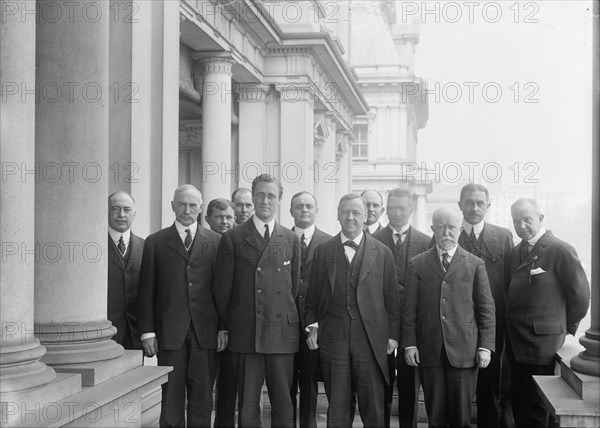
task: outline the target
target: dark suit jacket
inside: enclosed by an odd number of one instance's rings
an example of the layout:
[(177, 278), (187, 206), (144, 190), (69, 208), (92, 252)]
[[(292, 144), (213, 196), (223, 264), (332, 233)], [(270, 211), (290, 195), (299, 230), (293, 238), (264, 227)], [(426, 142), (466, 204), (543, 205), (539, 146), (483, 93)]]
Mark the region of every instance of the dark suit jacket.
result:
[[(400, 306), (394, 261), (391, 251), (384, 245), (366, 233), (363, 235), (364, 252), (359, 272), (357, 291), (357, 302), (360, 315), (368, 337), (372, 351), (388, 384), (389, 380), (387, 361), (387, 346), (389, 338), (399, 341)], [(334, 291), (337, 257), (342, 246), (340, 234), (317, 246), (313, 259), (308, 290), (306, 317), (306, 325), (321, 321), (328, 312), (332, 296)]]
[(216, 349), (219, 321), (211, 289), (220, 235), (199, 225), (193, 244), (191, 255), (187, 252), (174, 224), (172, 226), (161, 230), (149, 236), (146, 240), (143, 254), (138, 301), (138, 326), (140, 334), (151, 332), (156, 332), (159, 350), (176, 350), (182, 346), (191, 322), (201, 347), (205, 349)]
[(123, 344), (128, 326), (134, 348), (138, 349), (142, 348), (140, 337), (137, 327), (136, 303), (138, 292), (139, 277), (144, 243), (143, 239), (131, 233), (125, 260), (121, 256), (119, 251), (109, 234), (108, 241), (108, 298), (107, 317), (117, 329), (117, 333), (113, 338), (118, 344)]
[[(566, 333), (575, 334), (580, 320), (586, 315), (589, 304), (590, 290), (587, 278), (574, 248), (567, 243), (553, 236), (548, 230), (531, 250), (524, 262), (519, 264), (522, 242), (514, 248), (512, 255), (513, 276), (508, 289), (506, 307), (507, 333), (517, 362), (525, 364), (544, 365), (551, 363), (557, 350), (562, 346)], [(546, 272), (536, 274), (531, 272), (540, 269)]]
[(476, 352), (479, 347), (485, 348), (491, 351), (495, 351), (495, 314), (494, 303), (483, 261), (458, 246), (446, 273), (443, 269), (435, 246), (410, 260), (406, 292), (406, 300), (402, 320), (403, 329), (402, 340), (402, 349), (414, 345), (419, 349), (420, 365), (424, 367), (431, 367), (439, 364), (442, 343), (445, 347), (449, 363), (455, 368), (467, 368), (476, 366)]
[(306, 259), (301, 267), (300, 280), (297, 299), (298, 309), (303, 328), (306, 328), (307, 324), (305, 322), (305, 313), (307, 292), (312, 261), (315, 249), (318, 245), (330, 239), (332, 236), (315, 227), (315, 230), (307, 249)]
[[(408, 265), (408, 260), (417, 255), (425, 251), (430, 247), (431, 237), (410, 226), (405, 239), (405, 243), (407, 246), (407, 258), (404, 262)], [(392, 252), (395, 260), (398, 255), (396, 246), (393, 235), (394, 233), (389, 226), (381, 229), (376, 232), (372, 236), (387, 246)], [(401, 300), (402, 300), (406, 278), (403, 278), (398, 281), (398, 284), (401, 288)]]
[(300, 269), (300, 243), (296, 235), (290, 230), (276, 223), (268, 245), (257, 231), (252, 219), (249, 220), (222, 235), (218, 253), (216, 277), (213, 288), (219, 314), (229, 333), (228, 350), (241, 353), (285, 354), (295, 353), (298, 349), (298, 330), (299, 317), (295, 302), (298, 289)]
[(510, 282), (511, 253), (514, 245), (511, 232), (508, 229), (493, 225), (485, 222), (480, 239), (480, 247), (473, 247), (470, 239), (464, 230), (459, 236), (458, 244), (464, 249), (472, 253), (484, 261), (496, 309), (496, 339), (499, 347), (503, 342), (505, 323), (505, 294)]

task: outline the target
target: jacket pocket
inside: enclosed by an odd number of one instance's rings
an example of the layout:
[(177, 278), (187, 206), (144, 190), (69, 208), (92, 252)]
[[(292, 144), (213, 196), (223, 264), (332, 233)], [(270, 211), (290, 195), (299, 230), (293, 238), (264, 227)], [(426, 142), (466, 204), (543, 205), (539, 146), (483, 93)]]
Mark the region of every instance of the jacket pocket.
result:
[(299, 316), (297, 311), (289, 311), (288, 313), (287, 311), (288, 322), (291, 324), (298, 323), (299, 321)]
[(534, 333), (541, 335), (556, 335), (565, 333), (563, 327), (560, 322), (556, 321), (534, 321), (532, 324)]

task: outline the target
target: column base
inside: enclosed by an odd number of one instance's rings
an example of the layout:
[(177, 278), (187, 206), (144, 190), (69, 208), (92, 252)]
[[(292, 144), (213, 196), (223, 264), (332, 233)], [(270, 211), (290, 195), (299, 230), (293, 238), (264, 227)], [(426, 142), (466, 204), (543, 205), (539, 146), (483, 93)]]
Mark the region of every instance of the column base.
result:
[(50, 365), (79, 364), (113, 359), (122, 355), (124, 351), (123, 347), (111, 339), (117, 331), (108, 320), (93, 322), (51, 323), (35, 323), (35, 335), (45, 347), (47, 352), (40, 360), (46, 364)]
[(593, 376), (600, 377), (600, 342), (599, 333), (589, 330), (584, 334), (586, 335), (581, 337), (579, 341), (582, 346), (586, 348), (585, 350), (581, 352), (571, 360), (571, 365), (574, 370), (580, 373)]
[(600, 378), (575, 372), (570, 365), (571, 358), (577, 354), (578, 348), (575, 344), (567, 342), (558, 352), (560, 367), (560, 376), (533, 376), (541, 396), (558, 422), (560, 427), (600, 427), (600, 409), (598, 405), (600, 398)]
[(38, 360), (45, 354), (45, 348), (36, 340), (19, 346), (6, 345), (0, 354), (0, 396), (6, 394), (38, 387), (49, 383), (54, 380), (56, 376), (54, 370)]

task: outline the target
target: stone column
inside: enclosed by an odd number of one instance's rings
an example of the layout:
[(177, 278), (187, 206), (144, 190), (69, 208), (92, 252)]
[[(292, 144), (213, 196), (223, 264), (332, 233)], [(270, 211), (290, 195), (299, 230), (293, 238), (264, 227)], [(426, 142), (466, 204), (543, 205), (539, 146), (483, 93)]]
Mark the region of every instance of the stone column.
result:
[(415, 194), (416, 198), (416, 223), (415, 225), (417, 229), (423, 232), (430, 230), (429, 226), (431, 225), (427, 224), (426, 211), (426, 194), (418, 192)]
[(24, 1), (13, 5), (3, 4), (2, 17), (3, 21), (0, 27), (0, 81), (2, 85), (2, 99), (0, 103), (0, 157), (2, 161), (2, 178), (0, 182), (0, 234), (2, 241), (2, 256), (0, 274), (0, 401), (4, 401), (5, 394), (33, 388), (46, 384), (55, 379), (55, 371), (38, 360), (46, 353), (33, 333), (34, 317), (33, 311), (34, 293), (34, 263), (35, 177), (32, 172), (35, 167), (35, 95), (23, 92), (35, 88), (35, 47), (36, 33), (35, 14), (22, 19), (22, 9), (35, 11), (35, 1)]
[(267, 149), (267, 130), (268, 126), (267, 105), (271, 101), (272, 94), (269, 85), (259, 84), (244, 84), (240, 86), (239, 119), (238, 182), (236, 187), (245, 187), (250, 189), (252, 181), (256, 176), (261, 174), (265, 166), (265, 152)]
[(318, 204), (319, 211), (316, 223), (321, 228), (326, 231), (333, 231), (337, 222), (336, 210), (337, 206), (335, 199), (336, 197), (336, 181), (338, 177), (339, 167), (336, 161), (336, 140), (337, 122), (333, 116), (326, 114), (324, 120), (328, 133), (321, 146), (319, 156), (316, 160), (314, 174), (314, 194)]
[(337, 217), (337, 204), (342, 196), (350, 192), (352, 188), (351, 165), (352, 162), (351, 149), (348, 133), (346, 132), (341, 132), (337, 134), (338, 141), (336, 145), (336, 161), (338, 164), (338, 169), (336, 187), (336, 196), (335, 200), (336, 210), (336, 219)]
[(212, 57), (200, 59), (200, 63), (203, 76), (202, 93), (202, 161), (203, 169), (202, 192), (205, 205), (211, 200), (217, 198), (230, 197), (232, 190), (232, 182), (235, 178), (234, 167), (231, 162), (231, 129), (232, 65), (234, 61), (228, 58)]
[(593, 68), (595, 75), (593, 92), (592, 123), (592, 169), (593, 173), (592, 186), (592, 240), (591, 299), (590, 303), (591, 319), (590, 327), (580, 339), (580, 342), (586, 349), (571, 360), (571, 367), (577, 372), (598, 377), (600, 373), (600, 265), (599, 261), (600, 253), (600, 242), (598, 238), (600, 231), (600, 199), (599, 195), (600, 189), (598, 182), (600, 178), (600, 170), (599, 165), (600, 159), (599, 142), (600, 138), (599, 125), (597, 119), (600, 109), (600, 85), (597, 78), (600, 68), (600, 63), (598, 47), (599, 25), (599, 4), (597, 0), (593, 4), (593, 31), (594, 35), (593, 40), (594, 45), (593, 54)]
[[(284, 189), (284, 194), (279, 213), (283, 213), (282, 218), (289, 219), (289, 210), (292, 195), (300, 191), (305, 190), (312, 193), (314, 184), (313, 175), (313, 140), (314, 118), (313, 114), (314, 104), (313, 91), (309, 88), (294, 84), (277, 86), (276, 89), (281, 93), (280, 102), (280, 164), (277, 170)], [(286, 220), (285, 225), (290, 223)]]
[(75, 19), (69, 20), (67, 14), (58, 22), (42, 19), (37, 23), (36, 60), (39, 101), (36, 105), (35, 152), (36, 162), (35, 211), (36, 256), (35, 275), (35, 310), (36, 334), (49, 351), (42, 360), (50, 364), (84, 363), (115, 358), (123, 354), (123, 348), (110, 339), (116, 330), (107, 319), (107, 253), (108, 137), (108, 62), (110, 4), (106, 2), (85, 1), (77, 3)]

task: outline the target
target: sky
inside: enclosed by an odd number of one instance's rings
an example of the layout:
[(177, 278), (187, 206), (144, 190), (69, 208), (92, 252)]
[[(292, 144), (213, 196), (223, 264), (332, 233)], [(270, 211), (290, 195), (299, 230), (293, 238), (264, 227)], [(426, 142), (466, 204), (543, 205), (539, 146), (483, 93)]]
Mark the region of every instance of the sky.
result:
[[(416, 20), (420, 25), (420, 38), (415, 55), (415, 74), (428, 81), (429, 92), (429, 123), (418, 134), (417, 160), (433, 170), (439, 162), (442, 182), (446, 173), (451, 181), (457, 173), (456, 163), (461, 166), (460, 173), (466, 177), (471, 170), (484, 185), (500, 180), (505, 187), (536, 186), (541, 191), (569, 193), (582, 202), (591, 198), (591, 170), (592, 34), (591, 1), (561, 1), (546, 0), (534, 2), (461, 2), (406, 2), (397, 6), (398, 22)], [(443, 169), (450, 162), (455, 162), (453, 168)]]

